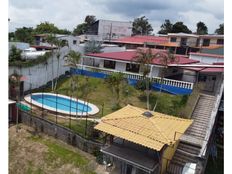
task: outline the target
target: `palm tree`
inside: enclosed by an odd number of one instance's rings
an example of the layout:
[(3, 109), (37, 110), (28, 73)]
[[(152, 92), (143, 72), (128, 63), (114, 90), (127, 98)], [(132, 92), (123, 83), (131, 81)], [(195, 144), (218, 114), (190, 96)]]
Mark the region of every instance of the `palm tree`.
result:
[[(78, 67), (79, 62), (81, 58), (81, 53), (73, 51), (74, 50), (70, 50), (68, 54), (66, 56), (66, 60), (65, 60), (68, 65), (72, 68), (73, 68), (77, 69)], [(73, 75), (71, 72), (71, 76), (72, 82), (71, 80), (72, 93), (74, 90), (74, 84), (75, 86), (74, 82), (75, 84), (74, 80)], [(77, 82), (76, 85), (77, 87)]]
[[(148, 49), (138, 49), (136, 53), (136, 55), (133, 59), (140, 64), (140, 65), (143, 70), (143, 79), (145, 79), (146, 83), (146, 88), (147, 104), (147, 108), (149, 111), (150, 107), (150, 101), (149, 103), (150, 97), (149, 98), (150, 92), (150, 88), (149, 90), (150, 84), (150, 77), (148, 76), (150, 72), (150, 65), (152, 64), (153, 60), (157, 59), (161, 64), (163, 67), (161, 72), (161, 76), (160, 83), (161, 83), (160, 92), (162, 91), (163, 79), (166, 73), (168, 66), (168, 64), (173, 63), (176, 61), (176, 57), (172, 54), (170, 50), (168, 52), (164, 51), (160, 51), (154, 54), (153, 54), (151, 49), (150, 48)], [(157, 105), (157, 102), (156, 103)]]
[(54, 91), (56, 88), (59, 74), (60, 63), (60, 59), (61, 53), (60, 52), (61, 48), (66, 47), (64, 46), (68, 46), (68, 43), (66, 42), (61, 41), (63, 40), (56, 39), (55, 42), (56, 45), (58, 49), (57, 48), (56, 56), (58, 65), (57, 66), (57, 72), (56, 79), (54, 87)]
[(54, 46), (56, 42), (56, 38), (54, 34), (51, 34), (47, 36), (46, 39), (47, 43), (49, 43), (51, 45), (52, 49), (52, 92), (54, 88), (54, 81), (53, 83), (54, 73), (53, 62), (54, 50), (53, 46)]
[(149, 79), (148, 75), (150, 72), (150, 65), (153, 61), (155, 59), (155, 55), (153, 54), (151, 49), (150, 48), (148, 49), (138, 49), (134, 58), (132, 59), (134, 60), (140, 64), (141, 68), (143, 71), (143, 79), (145, 79), (146, 87), (147, 106), (148, 111), (150, 108), (150, 101), (149, 103), (150, 96), (149, 98), (150, 90), (149, 91), (150, 77)]
[(161, 84), (159, 91), (158, 97), (157, 97), (155, 105), (153, 109), (153, 111), (155, 111), (159, 98), (160, 94), (162, 90), (163, 84), (163, 80), (168, 69), (168, 65), (173, 63), (177, 63), (179, 61), (177, 57), (175, 56), (174, 55), (171, 50), (169, 50), (166, 52), (167, 51), (158, 52), (154, 55), (155, 59), (158, 59), (162, 66), (161, 74), (161, 78), (159, 83)]
[(116, 93), (116, 102), (117, 100), (116, 106), (119, 106), (120, 92), (120, 86), (124, 79), (124, 74), (120, 72), (118, 73), (113, 73), (109, 76), (106, 78), (106, 82), (111, 86), (113, 92)]

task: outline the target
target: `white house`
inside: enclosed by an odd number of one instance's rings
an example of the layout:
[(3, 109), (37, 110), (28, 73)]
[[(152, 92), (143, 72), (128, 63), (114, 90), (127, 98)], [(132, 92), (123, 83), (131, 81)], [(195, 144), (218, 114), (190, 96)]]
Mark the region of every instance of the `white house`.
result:
[(190, 55), (190, 59), (195, 60), (197, 60), (203, 63), (211, 64), (216, 63), (223, 63), (224, 61), (224, 55), (209, 54), (205, 53), (192, 53), (191, 51)]

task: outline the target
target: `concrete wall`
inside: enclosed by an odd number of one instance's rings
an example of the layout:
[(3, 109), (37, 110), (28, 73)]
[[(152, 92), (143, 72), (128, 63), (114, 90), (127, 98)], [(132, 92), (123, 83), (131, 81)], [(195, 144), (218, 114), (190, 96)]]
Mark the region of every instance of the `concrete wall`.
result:
[(31, 88), (33, 89), (46, 84), (49, 80), (50, 81), (63, 74), (70, 69), (69, 67), (65, 66), (65, 62), (63, 58), (68, 52), (70, 50), (66, 47), (63, 47), (61, 50), (61, 54), (59, 62), (59, 70), (57, 73), (58, 61), (55, 55), (52, 57), (48, 59), (48, 62), (46, 66), (43, 62), (43, 64), (36, 65), (31, 67), (23, 68), (16, 67), (12, 66), (10, 66), (8, 70), (9, 72), (8, 74), (9, 76), (15, 72), (18, 74), (22, 75), (27, 77), (27, 79), (24, 83), (24, 91), (26, 91), (30, 89), (30, 83), (32, 84)]
[(195, 55), (191, 54), (189, 58), (195, 60), (197, 60), (203, 63), (207, 63), (210, 64), (218, 62), (224, 62), (224, 58), (211, 57), (207, 56)]
[(131, 36), (132, 32), (132, 22), (125, 22), (117, 21), (103, 20), (99, 20), (98, 34), (100, 37), (101, 35), (103, 39), (109, 39), (109, 34), (111, 33), (112, 38), (118, 38), (126, 36)]
[(162, 159), (161, 170), (161, 174), (164, 174), (165, 173), (168, 166), (170, 162), (170, 161), (174, 155), (176, 150), (179, 143), (179, 141), (175, 141), (177, 142), (175, 144), (171, 146), (167, 146), (166, 150), (165, 148), (162, 154)]

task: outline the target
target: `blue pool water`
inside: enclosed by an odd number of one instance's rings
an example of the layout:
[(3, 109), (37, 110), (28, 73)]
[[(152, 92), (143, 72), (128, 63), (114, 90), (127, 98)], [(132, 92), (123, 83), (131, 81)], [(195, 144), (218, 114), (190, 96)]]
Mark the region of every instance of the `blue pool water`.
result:
[[(58, 96), (57, 97), (52, 95), (44, 94), (35, 94), (31, 96), (32, 99), (42, 104), (53, 108), (56, 109), (57, 106), (57, 109), (62, 110), (69, 112), (89, 112), (93, 109), (90, 107), (86, 105), (88, 104), (83, 104), (79, 102), (77, 102), (73, 100), (70, 101), (70, 99), (65, 98)], [(71, 104), (71, 109), (70, 107)]]

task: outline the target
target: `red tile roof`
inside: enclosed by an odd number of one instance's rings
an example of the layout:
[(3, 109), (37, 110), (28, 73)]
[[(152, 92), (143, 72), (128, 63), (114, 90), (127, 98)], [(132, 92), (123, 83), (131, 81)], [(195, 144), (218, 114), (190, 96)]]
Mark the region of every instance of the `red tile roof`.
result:
[(208, 54), (206, 53), (200, 53), (190, 52), (190, 55), (202, 56), (209, 57), (220, 58), (224, 58), (224, 55)]
[(200, 71), (201, 72), (224, 72), (224, 68), (206, 68)]
[(141, 36), (137, 35), (139, 36), (126, 37), (115, 40), (112, 42), (124, 43), (139, 44), (144, 44), (146, 42), (155, 43), (160, 44), (158, 43), (163, 43), (168, 42), (168, 38), (167, 37), (151, 36)]
[[(128, 62), (133, 61), (133, 60), (136, 55), (136, 50), (134, 50), (132, 51), (115, 52), (105, 53), (101, 53), (87, 54), (86, 56), (96, 57), (101, 58), (117, 60), (126, 61)], [(186, 64), (197, 63), (200, 61), (190, 59), (185, 56), (181, 55), (175, 55), (178, 60), (177, 64)], [(158, 59), (154, 59), (152, 63), (153, 64), (157, 65), (161, 65), (162, 64), (160, 60)], [(152, 49), (152, 53), (154, 54), (160, 52), (168, 52), (165, 50)]]

